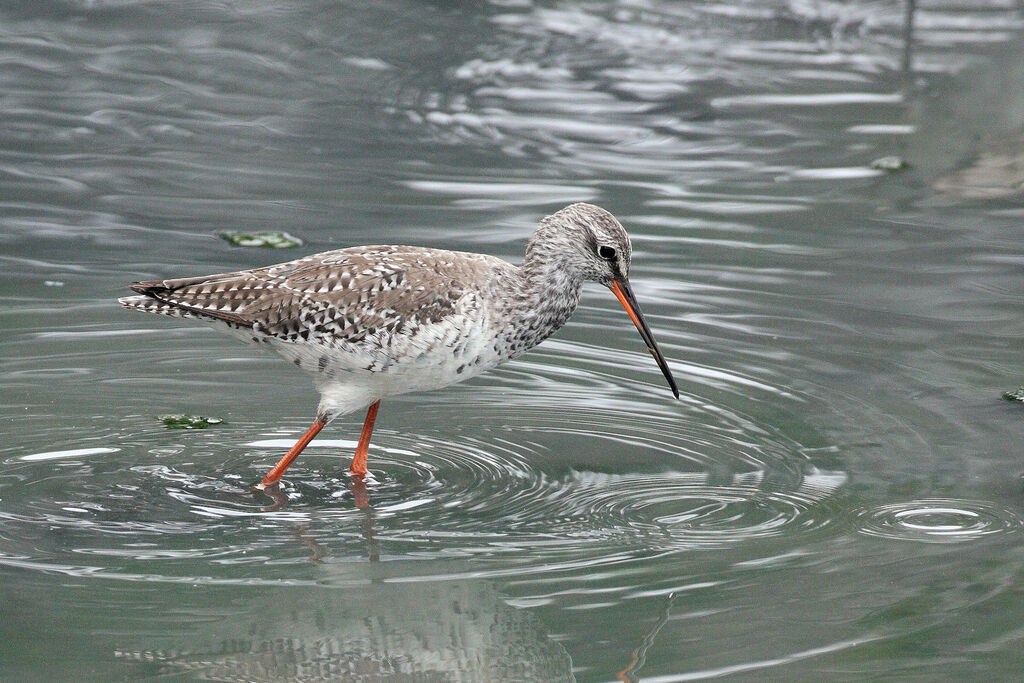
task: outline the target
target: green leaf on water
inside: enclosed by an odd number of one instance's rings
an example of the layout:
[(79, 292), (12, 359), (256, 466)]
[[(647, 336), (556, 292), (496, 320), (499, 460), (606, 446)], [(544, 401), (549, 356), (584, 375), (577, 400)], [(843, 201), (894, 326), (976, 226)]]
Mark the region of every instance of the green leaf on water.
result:
[(874, 160), (870, 164), (871, 169), (881, 170), (889, 172), (898, 172), (906, 170), (910, 168), (910, 164), (901, 157), (897, 156), (886, 156)]
[(224, 419), (215, 417), (208, 417), (185, 414), (178, 415), (165, 415), (157, 417), (158, 420), (162, 421), (166, 428), (171, 429), (205, 429), (212, 425), (222, 424)]
[(267, 232), (245, 233), (230, 231), (218, 233), (217, 235), (234, 246), (249, 247), (256, 247), (280, 249), (297, 247), (303, 244), (300, 239), (285, 232)]
[(1020, 387), (1015, 391), (1008, 391), (1003, 393), (1002, 397), (1004, 400), (1024, 403), (1024, 387)]

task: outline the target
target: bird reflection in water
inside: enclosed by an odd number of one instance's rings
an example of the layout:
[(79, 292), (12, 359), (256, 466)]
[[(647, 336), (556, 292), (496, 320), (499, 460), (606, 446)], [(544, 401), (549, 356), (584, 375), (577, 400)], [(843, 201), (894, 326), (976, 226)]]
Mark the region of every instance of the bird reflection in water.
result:
[[(571, 658), (561, 645), (550, 639), (532, 612), (509, 605), (488, 581), (419, 577), (402, 580), (386, 570), (397, 563), (381, 563), (373, 512), (367, 498), (360, 498), (368, 562), (333, 561), (305, 524), (293, 532), (297, 541), (313, 551), (315, 585), (281, 586), (275, 588), (238, 586), (186, 595), (176, 609), (190, 614), (189, 622), (158, 635), (147, 634), (139, 646), (118, 648), (114, 655), (131, 666), (130, 678), (162, 677), (223, 681), (439, 681), (574, 681)], [(450, 577), (458, 573), (458, 568), (431, 563), (431, 576)], [(267, 599), (282, 607), (268, 619)]]

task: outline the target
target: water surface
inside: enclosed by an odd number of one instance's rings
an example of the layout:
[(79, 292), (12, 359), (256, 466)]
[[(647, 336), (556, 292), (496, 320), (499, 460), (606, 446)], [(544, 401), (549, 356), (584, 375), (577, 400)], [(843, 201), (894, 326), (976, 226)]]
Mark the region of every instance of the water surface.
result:
[[(0, 413), (7, 437), (0, 447), (0, 679), (470, 680), (931, 679), (1017, 676), (1024, 573), (1020, 405), (999, 398), (1024, 382), (1020, 338), (1024, 20), (1012, 2), (919, 3), (908, 42), (903, 5), (893, 2), (490, 2), (10, 3), (0, 11)], [(407, 243), (479, 251), (518, 261), (535, 221), (572, 201), (593, 201), (616, 213), (634, 238), (633, 285), (683, 392), (675, 402), (624, 313), (604, 289), (591, 287), (571, 324), (526, 357), (457, 387), (395, 399), (381, 408), (365, 489), (344, 475), (362, 416), (338, 419), (288, 471), (285, 507), (237, 491), (258, 480), (312, 420), (316, 399), (307, 377), (289, 365), (200, 326), (124, 312), (114, 302), (130, 281), (258, 266), (341, 245)], [(306, 242), (296, 252), (237, 248), (217, 233), (282, 229)], [(166, 430), (156, 416), (189, 412), (227, 420), (204, 431)], [(900, 156), (910, 169), (890, 174), (871, 165), (883, 156)]]

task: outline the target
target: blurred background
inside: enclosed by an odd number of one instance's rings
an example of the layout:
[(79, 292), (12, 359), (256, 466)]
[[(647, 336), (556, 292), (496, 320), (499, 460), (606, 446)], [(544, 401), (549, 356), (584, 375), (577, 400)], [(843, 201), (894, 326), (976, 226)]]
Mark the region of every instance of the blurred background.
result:
[[(613, 681), (1016, 678), (1024, 665), (1024, 501), (1022, 495), (1024, 405), (1002, 397), (1024, 384), (1020, 305), (1024, 259), (1024, 14), (1015, 0), (880, 0), (360, 2), (8, 1), (0, 9), (0, 543), (0, 678), (15, 680), (174, 680)], [(365, 493), (344, 475), (363, 415), (337, 419), (288, 471), (285, 507), (239, 491), (258, 480), (311, 421), (318, 397), (297, 368), (199, 325), (121, 311), (114, 300), (135, 280), (231, 271), (343, 246), (396, 242), (482, 252), (517, 261), (537, 220), (573, 201), (595, 202), (617, 215), (634, 239), (632, 284), (683, 392), (675, 402), (628, 319), (606, 289), (590, 286), (573, 321), (534, 352), (465, 384), (384, 403), (373, 440)], [(238, 247), (219, 233), (284, 231), (304, 242), (291, 250)], [(157, 417), (181, 412), (223, 418), (207, 430), (167, 430)]]

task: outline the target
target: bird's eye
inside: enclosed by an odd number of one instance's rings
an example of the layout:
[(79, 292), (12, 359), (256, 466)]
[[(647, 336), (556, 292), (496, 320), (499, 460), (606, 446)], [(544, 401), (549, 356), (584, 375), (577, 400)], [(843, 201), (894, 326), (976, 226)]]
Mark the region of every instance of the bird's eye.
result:
[(610, 261), (614, 260), (616, 256), (616, 250), (612, 247), (605, 245), (599, 247), (598, 252), (599, 256), (603, 259)]

